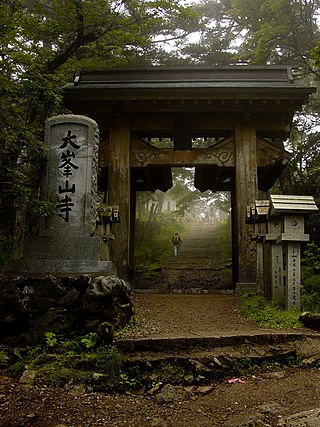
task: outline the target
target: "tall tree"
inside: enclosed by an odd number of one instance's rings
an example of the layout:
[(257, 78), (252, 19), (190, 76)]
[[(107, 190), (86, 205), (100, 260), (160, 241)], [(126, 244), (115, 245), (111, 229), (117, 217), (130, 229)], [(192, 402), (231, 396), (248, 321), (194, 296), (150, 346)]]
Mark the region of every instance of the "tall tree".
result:
[(63, 112), (61, 104), (61, 88), (70, 78), (76, 68), (146, 64), (151, 65), (154, 57), (157, 62), (157, 40), (183, 37), (196, 26), (197, 18), (190, 7), (183, 7), (178, 0), (5, 0), (0, 3), (0, 89), (2, 105), (0, 116), (2, 127), (0, 135), (0, 194), (1, 238), (5, 239), (5, 246), (8, 247), (6, 237), (12, 236), (15, 222), (15, 212), (28, 205), (44, 212), (49, 208), (38, 203), (39, 172), (42, 163), (43, 133), (45, 120), (48, 116)]
[(320, 36), (318, 24), (320, 9), (320, 0), (202, 0), (197, 7), (202, 16), (201, 21), (202, 25), (199, 29), (199, 42), (184, 45), (183, 52), (195, 61), (208, 64), (248, 63), (253, 64), (292, 64), (301, 66), (305, 74), (315, 71), (310, 66), (310, 53), (319, 41)]

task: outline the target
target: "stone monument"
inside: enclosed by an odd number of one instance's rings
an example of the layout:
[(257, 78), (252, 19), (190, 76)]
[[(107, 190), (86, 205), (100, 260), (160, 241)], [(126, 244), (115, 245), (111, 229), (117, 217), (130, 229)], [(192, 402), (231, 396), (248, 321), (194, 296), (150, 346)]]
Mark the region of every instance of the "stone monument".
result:
[[(317, 206), (312, 196), (303, 196), (299, 195), (295, 196), (287, 195), (270, 195), (270, 217), (275, 219), (276, 223), (279, 224), (279, 230), (276, 242), (277, 245), (281, 245), (283, 250), (283, 257), (279, 262), (284, 265), (284, 288), (280, 282), (278, 291), (274, 291), (277, 300), (281, 302), (282, 289), (284, 289), (284, 297), (285, 305), (288, 310), (295, 309), (300, 309), (300, 273), (301, 243), (309, 241), (309, 234), (305, 234), (305, 220), (307, 216), (318, 210)], [(272, 264), (280, 270), (276, 261)]]
[(12, 262), (6, 267), (6, 272), (14, 272), (61, 275), (80, 274), (92, 274), (96, 275), (116, 273), (112, 261), (104, 260), (101, 255), (104, 243), (100, 237), (95, 235), (97, 210), (96, 206), (98, 161), (99, 130), (95, 121), (85, 116), (73, 115), (60, 115), (49, 119), (46, 124), (45, 141), (47, 153), (47, 166), (42, 188), (42, 199), (55, 202), (55, 213), (49, 217), (41, 218), (38, 235), (26, 237), (22, 257)]
[[(254, 228), (253, 239), (257, 242), (257, 246), (263, 241), (263, 246), (262, 250), (257, 250), (257, 265), (262, 265), (265, 267), (260, 269), (260, 280), (264, 284), (256, 287), (259, 294), (263, 288), (266, 297), (279, 304), (284, 304), (287, 310), (300, 309), (300, 273), (301, 243), (309, 241), (309, 235), (305, 233), (305, 219), (311, 214), (317, 211), (318, 208), (312, 196), (290, 195), (270, 195), (270, 199), (261, 201), (256, 200), (254, 205), (247, 207), (247, 223), (253, 224)], [(257, 225), (266, 222), (266, 229), (264, 233), (258, 233)]]

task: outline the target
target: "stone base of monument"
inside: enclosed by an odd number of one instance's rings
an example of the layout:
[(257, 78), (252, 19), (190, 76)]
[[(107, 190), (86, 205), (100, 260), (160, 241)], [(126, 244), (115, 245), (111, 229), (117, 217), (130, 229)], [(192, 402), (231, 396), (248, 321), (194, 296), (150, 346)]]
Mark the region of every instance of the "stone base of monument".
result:
[(64, 238), (52, 236), (31, 236), (27, 238), (23, 251), (22, 256), (18, 259), (11, 261), (5, 268), (5, 272), (21, 273), (26, 274), (52, 274), (57, 276), (62, 275), (76, 275), (80, 274), (101, 275), (117, 274), (115, 265), (110, 261), (104, 261), (100, 259), (100, 248), (101, 240), (98, 236), (88, 237), (70, 237)]
[(235, 293), (256, 292), (255, 291), (257, 290), (257, 286), (255, 282), (246, 283), (242, 282), (237, 282), (235, 288)]

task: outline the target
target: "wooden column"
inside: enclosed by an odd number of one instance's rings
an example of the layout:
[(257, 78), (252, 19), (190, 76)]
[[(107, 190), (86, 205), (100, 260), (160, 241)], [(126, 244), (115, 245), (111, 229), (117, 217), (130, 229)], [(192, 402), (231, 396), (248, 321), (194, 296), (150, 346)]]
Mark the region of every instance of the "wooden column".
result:
[(235, 212), (236, 218), (235, 225), (236, 229), (234, 234), (237, 241), (237, 249), (236, 258), (234, 261), (238, 276), (236, 280), (236, 290), (240, 291), (255, 287), (256, 277), (256, 256), (255, 243), (251, 241), (251, 230), (250, 226), (246, 224), (246, 207), (254, 203), (257, 198), (258, 189), (257, 180), (256, 136), (256, 131), (252, 114), (244, 114), (237, 118), (235, 126), (235, 136), (234, 140), (235, 146), (235, 177), (236, 207)]
[(136, 191), (135, 184), (132, 179), (131, 182), (131, 193), (130, 214), (130, 235), (129, 248), (130, 270), (130, 274), (129, 281), (132, 282), (133, 276), (134, 259), (135, 241), (135, 235), (136, 213)]
[(125, 280), (129, 280), (130, 252), (129, 239), (130, 241), (130, 146), (130, 128), (128, 123), (123, 118), (117, 117), (112, 121), (110, 129), (109, 169), (108, 178), (108, 205), (119, 205), (120, 223), (112, 224), (112, 232), (115, 236), (115, 240), (111, 244), (110, 253), (111, 259), (117, 267), (117, 273), (119, 277)]
[(238, 280), (238, 274), (239, 276), (238, 269), (238, 246), (237, 223), (237, 217), (236, 213), (237, 207), (236, 209), (237, 204), (236, 195), (235, 183), (234, 182), (232, 187), (231, 194), (231, 209), (232, 231), (232, 262), (233, 266), (232, 273), (232, 280), (233, 284), (236, 284)]

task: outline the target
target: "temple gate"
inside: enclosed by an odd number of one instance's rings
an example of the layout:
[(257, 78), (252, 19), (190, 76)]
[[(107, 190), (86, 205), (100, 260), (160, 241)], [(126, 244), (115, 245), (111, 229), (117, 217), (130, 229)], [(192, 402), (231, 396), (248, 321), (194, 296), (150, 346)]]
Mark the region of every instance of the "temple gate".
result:
[[(112, 228), (115, 238), (111, 246), (111, 259), (116, 266), (120, 278), (129, 279), (133, 264), (135, 204), (135, 195), (137, 191), (167, 190), (172, 186), (171, 167), (195, 167), (195, 185), (199, 190), (230, 191), (232, 202), (233, 256), (233, 281), (236, 288), (241, 289), (254, 286), (256, 281), (255, 243), (251, 242), (251, 229), (246, 223), (246, 207), (257, 199), (258, 190), (267, 191), (272, 187), (290, 159), (290, 154), (284, 150), (283, 143), (289, 136), (292, 119), (295, 112), (301, 109), (315, 89), (298, 84), (293, 79), (291, 66), (214, 66), (210, 67), (177, 67), (128, 68), (75, 72), (74, 81), (64, 86), (64, 103), (72, 113), (88, 116), (96, 121), (100, 130), (100, 151), (99, 162), (101, 170), (100, 189), (106, 192), (108, 205), (118, 205), (121, 221)], [(149, 138), (165, 138), (173, 139), (173, 148), (156, 148), (148, 143)], [(217, 142), (208, 148), (194, 148), (192, 142), (194, 138), (215, 138)]]

